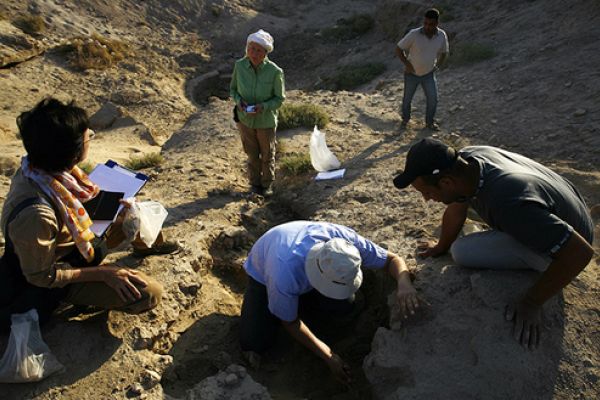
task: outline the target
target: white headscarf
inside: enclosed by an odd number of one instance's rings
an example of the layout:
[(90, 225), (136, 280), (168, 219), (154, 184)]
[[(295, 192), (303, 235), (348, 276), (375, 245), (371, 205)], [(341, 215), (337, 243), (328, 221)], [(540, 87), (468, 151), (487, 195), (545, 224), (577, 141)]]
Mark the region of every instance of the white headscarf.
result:
[(247, 37), (247, 46), (251, 42), (257, 43), (265, 49), (269, 53), (273, 51), (273, 46), (274, 40), (272, 36), (267, 32), (261, 29), (256, 32), (251, 34)]

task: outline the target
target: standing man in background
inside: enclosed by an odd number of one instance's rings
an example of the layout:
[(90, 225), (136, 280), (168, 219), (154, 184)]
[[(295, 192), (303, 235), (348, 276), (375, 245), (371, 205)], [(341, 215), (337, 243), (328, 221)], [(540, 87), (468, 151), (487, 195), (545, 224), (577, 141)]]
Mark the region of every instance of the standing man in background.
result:
[(405, 66), (404, 79), (404, 91), (402, 107), (402, 128), (406, 128), (411, 116), (411, 105), (417, 86), (422, 85), (426, 98), (426, 127), (432, 130), (440, 130), (434, 119), (437, 106), (437, 83), (435, 75), (435, 71), (445, 60), (449, 52), (449, 46), (446, 33), (438, 27), (439, 13), (437, 9), (431, 8), (425, 12), (423, 26), (412, 30), (397, 44), (396, 53)]

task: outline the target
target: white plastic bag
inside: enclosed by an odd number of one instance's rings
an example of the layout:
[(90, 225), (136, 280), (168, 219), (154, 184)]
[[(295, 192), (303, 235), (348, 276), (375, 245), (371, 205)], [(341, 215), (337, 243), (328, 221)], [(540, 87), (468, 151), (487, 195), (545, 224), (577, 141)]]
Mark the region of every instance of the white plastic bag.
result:
[(139, 212), (140, 222), (140, 237), (145, 244), (149, 247), (153, 245), (161, 230), (164, 222), (168, 214), (167, 210), (158, 202), (154, 201), (146, 201), (144, 202), (136, 202), (134, 205)]
[(325, 138), (325, 134), (323, 133), (315, 126), (310, 139), (310, 156), (313, 167), (320, 172), (336, 169), (340, 167), (340, 162), (332, 152), (328, 149)]
[(56, 358), (43, 340), (40, 333), (37, 310), (33, 309), (25, 313), (21, 314), (13, 314), (11, 317), (11, 331), (7, 348), (0, 362), (0, 382), (6, 383), (29, 382), (39, 381), (57, 372), (62, 372), (65, 368)]

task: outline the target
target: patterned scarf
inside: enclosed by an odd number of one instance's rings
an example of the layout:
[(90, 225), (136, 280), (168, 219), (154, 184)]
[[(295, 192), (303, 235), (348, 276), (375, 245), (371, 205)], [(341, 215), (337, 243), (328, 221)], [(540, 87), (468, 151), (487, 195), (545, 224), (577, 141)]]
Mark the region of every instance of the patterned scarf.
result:
[(95, 235), (89, 229), (93, 223), (82, 204), (92, 199), (99, 193), (99, 189), (78, 166), (74, 166), (72, 170), (54, 174), (49, 174), (42, 170), (30, 166), (27, 156), (22, 158), (21, 168), (25, 177), (31, 179), (39, 185), (43, 192), (51, 198), (58, 209), (79, 251), (87, 261), (92, 261), (94, 257), (94, 249), (90, 242), (94, 239)]

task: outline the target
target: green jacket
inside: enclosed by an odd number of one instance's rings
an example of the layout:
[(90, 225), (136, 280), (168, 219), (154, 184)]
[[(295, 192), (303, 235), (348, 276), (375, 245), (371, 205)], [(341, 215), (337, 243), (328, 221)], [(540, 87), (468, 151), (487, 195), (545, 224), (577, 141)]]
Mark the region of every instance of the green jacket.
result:
[(283, 70), (266, 57), (255, 72), (247, 56), (235, 62), (230, 87), (230, 95), (238, 106), (242, 100), (249, 105), (261, 104), (263, 111), (255, 116), (250, 116), (243, 111), (237, 110), (238, 116), (241, 123), (250, 128), (277, 128), (277, 110), (282, 104), (285, 98), (285, 90)]

